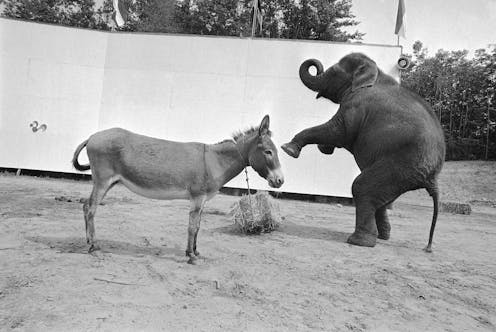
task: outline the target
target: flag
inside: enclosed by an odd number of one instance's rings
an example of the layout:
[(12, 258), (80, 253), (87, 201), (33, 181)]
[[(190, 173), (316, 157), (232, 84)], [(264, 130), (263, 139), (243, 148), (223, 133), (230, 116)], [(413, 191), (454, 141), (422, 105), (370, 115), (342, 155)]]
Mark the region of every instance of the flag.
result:
[(260, 6), (260, 0), (253, 0), (253, 13), (252, 32), (252, 38), (254, 35), (256, 30), (257, 22), (260, 31), (262, 30), (263, 16)]
[(126, 6), (125, 0), (113, 0), (114, 13), (113, 13), (112, 17), (118, 27), (121, 27), (125, 25), (128, 15), (127, 4)]
[(405, 24), (406, 26), (405, 18), (406, 20), (405, 11), (406, 11), (405, 6), (404, 0), (399, 0), (398, 4), (398, 8), (396, 21), (395, 34), (404, 38), (405, 38)]

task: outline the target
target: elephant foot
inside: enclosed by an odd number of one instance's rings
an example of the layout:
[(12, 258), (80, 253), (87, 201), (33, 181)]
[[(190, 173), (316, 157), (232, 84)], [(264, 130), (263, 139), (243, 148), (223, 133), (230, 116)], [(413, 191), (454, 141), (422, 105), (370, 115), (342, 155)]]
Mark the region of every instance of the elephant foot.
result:
[(384, 240), (389, 240), (390, 236), (390, 232), (389, 231), (387, 232), (383, 232), (379, 231), (378, 236), (379, 239)]
[(324, 154), (332, 154), (334, 150), (335, 147), (331, 145), (318, 144), (318, 146), (317, 146), (320, 152)]
[(282, 150), (284, 151), (290, 156), (294, 158), (298, 158), (300, 154), (301, 150), (301, 147), (297, 144), (293, 142), (288, 142), (290, 143), (286, 143), (281, 146)]
[(376, 243), (377, 236), (372, 234), (361, 232), (356, 232), (356, 231), (347, 239), (347, 243), (354, 245), (361, 246), (370, 247), (374, 247)]

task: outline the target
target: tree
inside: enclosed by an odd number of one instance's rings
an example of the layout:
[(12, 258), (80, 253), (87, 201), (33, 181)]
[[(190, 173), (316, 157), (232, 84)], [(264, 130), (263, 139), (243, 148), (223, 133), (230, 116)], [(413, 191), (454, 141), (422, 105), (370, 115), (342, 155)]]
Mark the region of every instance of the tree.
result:
[(94, 0), (3, 0), (4, 8), (1, 16), (6, 17), (47, 23), (51, 23), (77, 27), (96, 29), (108, 29), (106, 22), (100, 17), (95, 9), (95, 5)]
[(496, 47), (488, 51), (484, 49), (476, 51), (474, 58), (468, 59), (468, 51), (449, 51), (439, 50), (433, 57), (429, 57), (421, 42), (415, 42), (413, 49), (413, 64), (402, 76), (402, 84), (419, 94), (432, 105), (444, 129), (447, 143), (447, 159), (496, 159), (496, 111), (494, 107), (496, 79)]
[[(175, 12), (175, 0), (121, 0), (128, 9), (128, 16), (125, 26), (118, 29), (125, 31), (148, 32), (173, 33), (180, 32), (180, 29), (178, 28), (174, 18)], [(102, 18), (103, 17), (109, 27), (116, 25), (111, 22), (114, 11), (113, 2), (112, 0), (105, 0), (102, 7), (97, 10)]]
[[(125, 3), (129, 13), (125, 26), (118, 29), (126, 31), (176, 33), (182, 33), (227, 36), (251, 36), (253, 0), (119, 0)], [(359, 32), (349, 33), (346, 28), (352, 27), (358, 24), (351, 12), (351, 0), (264, 0), (260, 2), (262, 14), (261, 29), (257, 29), (257, 36), (270, 38), (305, 39), (340, 41), (360, 40), (364, 34)], [(104, 0), (103, 5), (96, 9), (94, 0), (2, 0), (5, 6), (2, 16), (42, 22), (89, 28), (108, 30), (115, 26), (112, 22), (113, 0)]]
[[(291, 0), (265, 0), (260, 2), (262, 14), (262, 30), (257, 32), (258, 36), (273, 38), (298, 39), (308, 39), (338, 41), (360, 40), (364, 34), (357, 32), (349, 33), (343, 28), (357, 25), (359, 22), (355, 21), (351, 11), (351, 0), (302, 0), (298, 2)], [(197, 34), (208, 34), (230, 36), (250, 36), (252, 20), (252, 0), (241, 0), (237, 1), (223, 0), (185, 0), (177, 2), (175, 18), (177, 23), (181, 28), (182, 32)]]
[(351, 0), (302, 0), (298, 3), (292, 0), (280, 0), (279, 3), (282, 16), (282, 23), (278, 38), (299, 39), (307, 39), (337, 41), (343, 42), (351, 40), (361, 40), (364, 34), (359, 32), (351, 33), (346, 32), (343, 28), (357, 25), (360, 22), (354, 21), (354, 16), (351, 12)]
[(247, 36), (251, 28), (250, 1), (214, 0), (204, 0), (198, 1), (187, 0), (176, 3), (176, 11), (175, 18), (178, 25), (184, 33), (208, 35), (233, 36)]

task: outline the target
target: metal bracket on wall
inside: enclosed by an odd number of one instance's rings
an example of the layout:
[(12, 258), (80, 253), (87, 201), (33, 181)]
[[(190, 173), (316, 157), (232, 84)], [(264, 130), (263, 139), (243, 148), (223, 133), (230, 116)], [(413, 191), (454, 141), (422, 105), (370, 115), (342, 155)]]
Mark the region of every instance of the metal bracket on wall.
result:
[(43, 132), (46, 131), (48, 125), (44, 124), (39, 125), (38, 121), (34, 121), (30, 123), (31, 130), (35, 133), (39, 131)]

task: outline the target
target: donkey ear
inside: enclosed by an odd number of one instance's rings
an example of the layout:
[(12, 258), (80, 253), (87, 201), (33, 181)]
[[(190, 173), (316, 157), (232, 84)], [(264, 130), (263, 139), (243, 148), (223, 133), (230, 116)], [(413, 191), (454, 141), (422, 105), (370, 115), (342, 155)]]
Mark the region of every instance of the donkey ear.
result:
[(269, 133), (269, 129), (270, 121), (269, 115), (265, 115), (259, 127), (259, 136), (261, 136), (265, 135)]
[(352, 91), (365, 87), (373, 86), (377, 79), (378, 73), (378, 69), (376, 64), (372, 61), (366, 61), (356, 69), (353, 74), (352, 87)]

